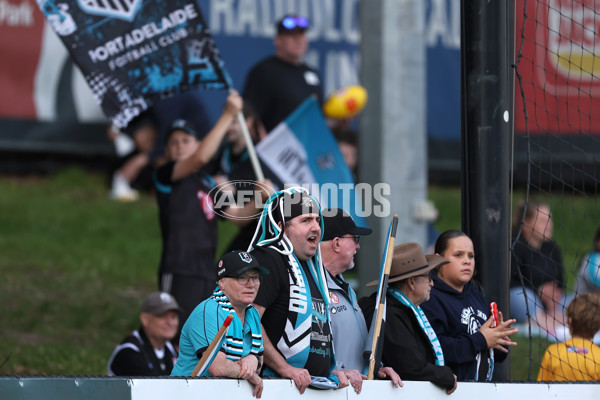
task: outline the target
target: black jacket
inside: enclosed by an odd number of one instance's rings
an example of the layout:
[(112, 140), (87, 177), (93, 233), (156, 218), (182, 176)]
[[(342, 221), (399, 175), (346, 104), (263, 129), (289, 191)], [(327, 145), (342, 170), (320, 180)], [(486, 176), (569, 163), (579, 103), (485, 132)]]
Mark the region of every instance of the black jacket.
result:
[[(436, 357), (432, 346), (426, 334), (420, 326), (412, 310), (402, 304), (394, 298), (388, 295), (382, 358), (383, 364), (391, 367), (399, 374), (402, 379), (420, 381), (429, 381), (445, 389), (452, 389), (455, 381), (453, 371), (447, 366), (439, 366), (435, 364)], [(376, 300), (376, 293), (369, 297), (360, 299), (359, 303), (369, 326), (373, 317)]]
[(177, 352), (169, 341), (163, 349), (164, 351), (163, 357), (159, 359), (156, 354), (142, 327), (140, 327), (125, 338), (114, 350), (108, 363), (108, 376), (157, 376), (170, 375), (177, 357)]

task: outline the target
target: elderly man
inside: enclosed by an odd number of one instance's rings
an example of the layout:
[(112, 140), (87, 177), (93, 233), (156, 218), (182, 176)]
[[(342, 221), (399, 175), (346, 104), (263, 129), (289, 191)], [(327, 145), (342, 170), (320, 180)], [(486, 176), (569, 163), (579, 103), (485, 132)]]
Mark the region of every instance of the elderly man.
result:
[(218, 285), (211, 296), (196, 307), (184, 325), (180, 341), (180, 356), (171, 374), (173, 376), (190, 376), (203, 354), (215, 337), (228, 315), (233, 314), (233, 318), (227, 332), (227, 337), (222, 342), (217, 353), (209, 363), (202, 376), (223, 377), (245, 379), (254, 386), (253, 395), (259, 398), (262, 393), (263, 383), (258, 374), (262, 364), (263, 345), (260, 317), (257, 311), (252, 305), (260, 286), (261, 275), (269, 273), (248, 252), (234, 251), (224, 255), (218, 263), (217, 268)]
[[(418, 243), (403, 243), (394, 249), (386, 296), (386, 322), (382, 355), (382, 362), (397, 371), (405, 380), (429, 381), (445, 389), (447, 394), (453, 393), (457, 386), (456, 377), (448, 366), (444, 365), (442, 348), (434, 331), (420, 307), (421, 304), (429, 299), (431, 289), (433, 285), (430, 273), (436, 266), (446, 264), (449, 260), (436, 255), (425, 257)], [(361, 307), (368, 322), (373, 318), (376, 300), (376, 293), (360, 302)], [(377, 280), (366, 286), (377, 286)]]
[[(354, 268), (354, 256), (360, 247), (359, 240), (362, 235), (368, 235), (372, 233), (371, 228), (357, 227), (351, 216), (341, 209), (336, 208), (323, 210), (324, 234), (320, 245), (323, 263), (326, 270), (330, 301), (330, 310), (336, 358), (337, 363), (336, 367), (344, 372), (357, 393), (361, 393), (363, 373), (366, 368), (366, 362), (363, 356), (368, 334), (368, 328), (363, 314), (357, 302), (357, 296), (353, 289), (344, 279), (342, 274), (348, 270)], [(390, 367), (379, 368), (378, 377), (391, 379), (395, 387), (402, 386), (401, 380), (397, 373)]]
[(316, 96), (321, 104), (323, 95), (322, 83), (317, 71), (302, 61), (308, 49), (308, 40), (305, 33), (309, 26), (309, 20), (303, 16), (293, 15), (286, 15), (276, 22), (277, 33), (274, 39), (275, 54), (261, 61), (251, 69), (247, 77), (242, 97), (253, 105), (266, 129), (270, 131), (300, 105), (308, 96)]
[(251, 244), (253, 254), (262, 265), (269, 269), (270, 273), (262, 284), (255, 301), (255, 306), (261, 315), (265, 334), (265, 367), (262, 376), (280, 376), (292, 379), (301, 393), (310, 385), (322, 388), (334, 388), (347, 386), (348, 382), (344, 374), (334, 370), (335, 364), (332, 342), (329, 309), (329, 298), (323, 269), (320, 265), (318, 246), (321, 239), (322, 217), (318, 202), (301, 187), (279, 191), (270, 197), (260, 218), (254, 238)]
[(162, 292), (154, 292), (147, 296), (142, 304), (140, 316), (141, 327), (131, 333), (115, 348), (108, 362), (108, 376), (154, 376), (169, 375), (177, 358), (177, 353), (173, 345), (170, 341), (176, 334), (178, 329), (180, 308), (175, 299), (170, 294)]

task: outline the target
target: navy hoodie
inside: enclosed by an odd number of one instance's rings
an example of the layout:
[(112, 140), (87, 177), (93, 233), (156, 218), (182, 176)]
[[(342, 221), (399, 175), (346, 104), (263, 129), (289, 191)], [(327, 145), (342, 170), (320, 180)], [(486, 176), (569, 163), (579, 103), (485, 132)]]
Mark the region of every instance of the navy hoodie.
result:
[(434, 277), (434, 285), (431, 291), (430, 300), (420, 304), (438, 337), (442, 347), (446, 364), (451, 368), (459, 381), (485, 381), (490, 363), (495, 358), (496, 362), (503, 361), (506, 357), (506, 353), (494, 350), (491, 360), (485, 337), (479, 332), (479, 328), (488, 320), (489, 304), (482, 293), (470, 283), (464, 286), (462, 293), (456, 290), (437, 277)]

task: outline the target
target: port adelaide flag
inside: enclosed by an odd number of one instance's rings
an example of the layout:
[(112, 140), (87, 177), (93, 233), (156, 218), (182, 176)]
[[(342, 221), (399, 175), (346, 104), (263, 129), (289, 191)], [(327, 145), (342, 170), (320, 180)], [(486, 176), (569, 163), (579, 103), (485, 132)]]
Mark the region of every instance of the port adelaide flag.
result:
[(187, 0), (36, 0), (49, 23), (65, 45), (74, 61), (79, 67), (105, 114), (117, 126), (122, 127), (157, 100), (182, 92), (199, 89), (225, 89), (231, 87), (231, 80), (225, 69), (217, 48), (196, 2)]

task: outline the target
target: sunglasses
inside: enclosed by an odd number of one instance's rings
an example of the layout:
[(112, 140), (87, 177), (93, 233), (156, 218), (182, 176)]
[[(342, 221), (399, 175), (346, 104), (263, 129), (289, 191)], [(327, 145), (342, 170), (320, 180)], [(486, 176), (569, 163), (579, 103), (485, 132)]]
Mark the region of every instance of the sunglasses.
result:
[(282, 26), (286, 28), (288, 30), (292, 30), (298, 28), (303, 29), (307, 29), (309, 26), (309, 22), (308, 18), (300, 16), (289, 16), (284, 18), (281, 22)]
[(338, 238), (342, 238), (353, 239), (353, 241), (356, 243), (354, 244), (359, 244), (360, 238), (360, 236), (342, 236)]

